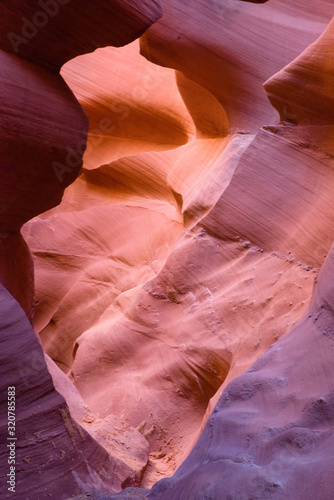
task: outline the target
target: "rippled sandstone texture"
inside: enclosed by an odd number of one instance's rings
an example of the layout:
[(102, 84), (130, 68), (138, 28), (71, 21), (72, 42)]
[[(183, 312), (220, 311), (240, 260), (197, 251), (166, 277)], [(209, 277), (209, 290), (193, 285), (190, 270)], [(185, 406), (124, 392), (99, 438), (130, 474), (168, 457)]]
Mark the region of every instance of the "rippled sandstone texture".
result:
[[(138, 7), (134, 2), (98, 2), (93, 6), (87, 2), (80, 18), (86, 20), (86, 31), (80, 23), (79, 2), (51, 1), (2, 3), (0, 7), (1, 24), (0, 35), (1, 92), (0, 101), (1, 114), (0, 219), (0, 273), (1, 389), (1, 476), (0, 489), (1, 497), (22, 499), (63, 498), (92, 489), (118, 491), (127, 484), (138, 484), (148, 457), (148, 443), (140, 433), (127, 424), (116, 422), (112, 417), (101, 419), (85, 405), (74, 386), (49, 358), (48, 365), (53, 378), (49, 374), (39, 340), (31, 325), (34, 314), (34, 276), (32, 255), (20, 232), (21, 227), (26, 221), (60, 203), (64, 190), (77, 176), (82, 165), (82, 156), (86, 147), (88, 124), (87, 116), (70, 89), (58, 72), (60, 66), (73, 56), (99, 46), (112, 44), (123, 45), (137, 39), (161, 14), (161, 5), (157, 0), (147, 1)], [(7, 475), (9, 471), (7, 439), (7, 386), (16, 388), (16, 421), (15, 492), (8, 490)]]
[[(107, 47), (69, 61), (60, 72), (89, 117), (88, 141), (81, 175), (67, 188), (60, 204), (24, 225), (23, 234), (34, 256), (36, 308), (34, 322), (44, 348), (61, 370), (48, 360), (55, 386), (69, 402), (78, 401), (71, 411), (77, 421), (88, 426), (96, 422), (102, 432), (90, 431), (97, 440), (103, 432), (126, 433), (129, 452), (122, 458), (134, 473), (121, 466), (127, 477), (122, 483), (111, 483), (116, 490), (137, 483), (148, 458), (141, 486), (148, 488), (160, 478), (176, 473), (150, 489), (128, 489), (112, 498), (184, 500), (222, 500), (332, 498), (334, 489), (331, 473), (332, 389), (331, 379), (332, 319), (331, 290), (333, 279), (331, 247), (334, 221), (332, 195), (333, 169), (332, 68), (333, 32), (331, 2), (276, 0), (255, 4), (235, 0), (199, 2), (164, 0), (162, 17), (140, 38), (141, 57), (137, 41), (120, 49)], [(36, 50), (26, 58), (39, 57), (38, 63), (51, 67)], [(74, 55), (89, 51), (84, 44)], [(66, 170), (61, 177), (72, 183)], [(97, 412), (92, 418), (85, 405)], [(123, 451), (120, 445), (111, 455)]]
[[(63, 499), (90, 489), (105, 489), (110, 492), (120, 490), (124, 481), (140, 476), (141, 469), (147, 461), (148, 445), (142, 436), (133, 429), (129, 432), (121, 425), (112, 421), (100, 421), (86, 408), (75, 388), (67, 389), (49, 360), (49, 369), (57, 383), (57, 392), (47, 368), (42, 348), (24, 312), (2, 285), (0, 289), (1, 353), (1, 406), (4, 410), (0, 428), (1, 441), (4, 445), (2, 450), (0, 466), (1, 474), (1, 492), (2, 498), (34, 499), (51, 498)], [(10, 415), (16, 414), (15, 427), (15, 434), (8, 438), (7, 419), (7, 387), (14, 388), (16, 407)], [(6, 445), (15, 443), (14, 451), (16, 492), (7, 490), (8, 459), (9, 451)], [(68, 406), (60, 393), (64, 393), (70, 401), (70, 412)], [(77, 423), (81, 419), (89, 434)], [(124, 452), (124, 441), (131, 451)], [(108, 424), (108, 431), (104, 428)]]

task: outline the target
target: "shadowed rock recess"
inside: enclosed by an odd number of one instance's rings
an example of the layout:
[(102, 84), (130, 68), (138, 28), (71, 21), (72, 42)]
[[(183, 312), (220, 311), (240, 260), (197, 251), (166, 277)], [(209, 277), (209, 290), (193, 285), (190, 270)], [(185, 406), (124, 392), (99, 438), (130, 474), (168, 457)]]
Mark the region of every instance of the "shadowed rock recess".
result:
[[(22, 500), (333, 500), (334, 496), (334, 197), (334, 25), (332, 0), (64, 0), (0, 2), (0, 152), (0, 352), (1, 396), (0, 498)], [(8, 402), (8, 390), (15, 393), (15, 406)]]

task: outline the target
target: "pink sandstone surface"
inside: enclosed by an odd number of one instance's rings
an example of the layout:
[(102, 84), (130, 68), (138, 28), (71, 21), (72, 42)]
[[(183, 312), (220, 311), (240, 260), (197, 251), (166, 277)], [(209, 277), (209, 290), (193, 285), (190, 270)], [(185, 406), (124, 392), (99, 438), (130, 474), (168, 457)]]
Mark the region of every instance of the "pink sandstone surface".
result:
[[(34, 20), (42, 2), (16, 2), (14, 7), (0, 6), (4, 21), (0, 39), (3, 87), (2, 96), (0, 251), (1, 308), (3, 408), (8, 384), (18, 387), (17, 499), (66, 498), (180, 500), (329, 499), (334, 497), (332, 437), (334, 427), (332, 371), (333, 325), (334, 123), (333, 6), (330, 0), (311, 1), (171, 0), (97, 2), (93, 4), (54, 0), (58, 11), (29, 39), (21, 19)], [(18, 41), (7, 33), (15, 33), (27, 39), (16, 53)], [(1, 454), (3, 477), (6, 470), (6, 449)], [(5, 412), (0, 434), (6, 441)], [(44, 434), (36, 436), (42, 420)], [(51, 445), (56, 427), (57, 443)]]

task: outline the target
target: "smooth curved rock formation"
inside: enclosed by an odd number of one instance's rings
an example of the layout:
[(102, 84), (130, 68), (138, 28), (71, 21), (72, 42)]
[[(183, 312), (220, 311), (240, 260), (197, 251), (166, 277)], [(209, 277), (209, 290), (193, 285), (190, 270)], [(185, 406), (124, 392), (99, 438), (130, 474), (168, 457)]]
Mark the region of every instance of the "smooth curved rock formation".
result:
[(13, 233), (4, 233), (2, 238), (0, 238), (0, 282), (20, 304), (30, 320), (34, 316), (34, 269), (32, 256), (30, 250), (25, 241), (18, 231)]
[[(17, 244), (15, 249), (12, 243), (13, 239), (20, 243), (20, 228), (25, 222), (42, 212), (60, 203), (64, 190), (77, 176), (82, 164), (82, 156), (85, 149), (88, 123), (85, 114), (71, 91), (61, 77), (8, 53), (1, 51), (0, 55), (2, 91), (1, 100), (1, 132), (0, 146), (2, 163), (0, 169), (1, 195), (0, 229), (2, 236), (0, 243), (0, 263), (2, 282), (20, 302), (28, 316), (32, 319), (33, 309), (33, 291), (30, 277), (32, 266), (29, 255), (23, 243)], [(15, 254), (15, 264), (12, 263)]]
[(0, 8), (0, 15), (2, 19), (0, 42), (0, 48), (52, 70), (58, 70), (67, 61), (81, 54), (93, 51), (98, 48), (110, 45), (115, 46), (122, 46), (134, 40), (144, 33), (146, 29), (162, 15), (162, 9), (160, 0), (144, 0), (139, 2), (135, 0), (100, 0), (94, 4), (87, 0), (19, 0), (9, 5), (2, 4)]
[[(22, 500), (49, 498), (63, 499), (75, 494), (83, 493), (90, 489), (117, 491), (117, 481), (120, 488), (120, 480), (115, 473), (117, 469), (117, 462), (72, 419), (64, 399), (54, 388), (51, 377), (46, 367), (43, 351), (23, 310), (2, 285), (0, 289), (1, 397), (2, 416), (0, 429), (2, 446), (0, 463), (1, 471), (1, 497)], [(13, 437), (9, 437), (7, 425), (7, 387), (15, 387), (15, 433)], [(15, 468), (15, 493), (8, 491), (9, 451), (8, 444), (12, 446)]]
[(140, 432), (124, 422), (121, 422), (111, 415), (104, 419), (98, 418), (96, 414), (90, 410), (71, 381), (56, 365), (49, 356), (45, 355), (47, 367), (51, 375), (56, 390), (64, 397), (69, 409), (71, 416), (77, 424), (84, 428), (97, 443), (104, 448), (110, 456), (110, 460), (113, 464), (112, 478), (112, 483), (116, 490), (132, 485), (139, 485), (144, 471), (147, 465), (149, 454), (149, 446), (148, 442)]
[[(120, 158), (149, 151), (157, 151), (174, 149), (186, 143), (195, 133), (193, 122), (178, 91), (173, 70), (156, 66), (139, 56), (139, 42), (138, 41), (121, 48), (108, 47), (98, 50), (92, 54), (87, 54), (70, 61), (62, 68), (61, 73), (77, 97), (89, 118), (90, 126), (85, 157), (85, 169), (92, 169)], [(90, 76), (89, 83), (85, 75), (89, 66)]]
[[(147, 496), (150, 500), (185, 499), (199, 500), (204, 498), (242, 500), (250, 498), (273, 499), (299, 499), (331, 498), (334, 490), (334, 483), (332, 474), (333, 462), (331, 451), (333, 444), (333, 399), (334, 389), (332, 373), (333, 339), (333, 280), (327, 278), (334, 273), (334, 251), (333, 246), (319, 275), (309, 309), (298, 324), (263, 355), (257, 361), (248, 371), (230, 383), (215, 407), (203, 432), (191, 454), (171, 479), (165, 479), (156, 484)], [(110, 498), (128, 498), (134, 500), (142, 498), (139, 492), (129, 491), (127, 495), (117, 495)]]
[[(91, 126), (83, 176), (68, 189), (60, 206), (25, 226), (24, 233), (34, 251), (37, 267), (37, 294), (40, 303), (36, 313), (36, 324), (46, 350), (71, 377), (89, 406), (97, 408), (100, 418), (113, 415), (139, 428), (150, 442), (151, 454), (144, 484), (150, 484), (162, 474), (168, 474), (181, 460), (198, 434), (227, 384), (250, 367), (255, 360), (301, 318), (307, 309), (314, 279), (330, 247), (333, 220), (329, 209), (332, 175), (329, 142), (317, 149), (307, 138), (310, 130), (268, 125), (256, 134), (245, 133), (246, 114), (239, 114), (241, 98), (247, 103), (247, 127), (255, 132), (265, 117), (274, 116), (260, 85), (269, 73), (267, 66), (258, 64), (246, 78), (247, 64), (243, 61), (238, 70), (241, 83), (251, 82), (246, 93), (218, 79), (235, 76), (221, 57), (216, 80), (210, 77), (210, 72), (188, 73), (188, 52), (207, 65), (217, 62), (212, 53), (200, 52), (198, 42), (184, 46), (181, 38), (177, 70), (175, 86), (171, 69), (153, 67), (138, 57), (136, 44), (120, 50), (105, 49), (70, 62), (63, 69), (62, 73), (87, 112)], [(159, 35), (159, 63), (169, 65), (167, 43), (176, 18), (171, 15), (176, 6), (170, 1), (164, 17), (142, 39), (145, 54), (154, 59), (154, 37)], [(305, 35), (311, 42), (320, 24), (310, 22), (310, 12), (298, 12), (308, 19), (308, 30), (301, 24), (288, 57), (306, 46)], [(259, 7), (249, 6), (247, 12), (266, 30), (266, 22), (274, 15), (268, 3), (259, 16)], [(235, 30), (243, 26), (244, 4), (233, 11), (232, 3), (226, 4), (225, 17), (237, 11)], [(244, 35), (233, 48), (236, 62), (249, 42)], [(108, 57), (113, 57), (119, 72), (119, 79), (109, 80)], [(270, 65), (279, 69), (282, 62), (282, 51), (274, 51)], [(189, 37), (196, 18), (187, 5)], [(261, 61), (268, 61), (271, 46), (261, 46)], [(88, 64), (91, 69), (91, 80), (88, 85), (81, 75)], [(229, 105), (221, 98), (222, 87), (229, 91)], [(174, 131), (166, 132), (170, 123), (167, 113), (175, 122)], [(319, 11), (319, 20), (325, 18), (323, 5)], [(206, 9), (208, 27), (214, 23)], [(96, 387), (102, 378), (105, 383), (97, 392)], [(232, 122), (236, 128), (233, 133), (227, 131)], [(185, 229), (181, 239), (182, 222)]]
[[(1, 148), (2, 166), (0, 174), (2, 201), (0, 227), (2, 244), (7, 234), (16, 234), (23, 223), (40, 213), (60, 203), (64, 188), (76, 178), (82, 163), (81, 159), (86, 147), (87, 118), (73, 95), (57, 72), (62, 64), (79, 54), (110, 44), (119, 46), (126, 44), (140, 36), (150, 25), (160, 17), (162, 12), (159, 0), (148, 0), (139, 6), (133, 0), (126, 3), (116, 0), (111, 3), (102, 1), (92, 7), (87, 1), (85, 5), (72, 0), (42, 0), (31, 2), (21, 0), (13, 5), (1, 5), (0, 10), (2, 21), (0, 37), (2, 76), (2, 123)], [(11, 264), (2, 260), (1, 264), (3, 281), (21, 302), (28, 315), (32, 318), (32, 297), (29, 288), (22, 301), (24, 278), (21, 283), (9, 283)], [(78, 12), (84, 13), (79, 23)], [(6, 250), (1, 250), (1, 258), (6, 254)], [(25, 257), (18, 255), (18, 260), (22, 261)]]
[(297, 3), (291, 0), (272, 0), (262, 5), (251, 4), (237, 0), (201, 0), (197, 2), (174, 0), (164, 0), (164, 14), (141, 39), (141, 50), (143, 55), (153, 62), (182, 71), (186, 77), (207, 89), (216, 97), (223, 107), (229, 120), (230, 129), (254, 132), (264, 124), (269, 124), (278, 120), (262, 88), (262, 84), (285, 66), (321, 34), (332, 17), (332, 5), (326, 0), (317, 3), (317, 7), (311, 2)]
[[(28, 319), (32, 322), (34, 313), (34, 287), (32, 255), (20, 233), (21, 226), (28, 220), (60, 203), (65, 188), (75, 180), (82, 166), (82, 156), (86, 148), (88, 122), (86, 114), (71, 91), (57, 71), (71, 57), (107, 44), (123, 45), (138, 37), (162, 14), (159, 1), (145, 1), (139, 6), (134, 2), (98, 2), (83, 15), (87, 32), (82, 32), (83, 24), (75, 26), (82, 3), (62, 0), (41, 0), (37, 2), (23, 2), (1, 6), (0, 55), (2, 91), (0, 101), (1, 110), (0, 225), (0, 268), (1, 294), (0, 315), (2, 371), (2, 409), (7, 410), (7, 386), (15, 387), (16, 395), (17, 441), (15, 497), (19, 499), (62, 498), (91, 489), (118, 491), (126, 485), (138, 484), (148, 459), (148, 443), (140, 433), (125, 423), (118, 423), (111, 417), (103, 421), (90, 411), (81, 416), (89, 434), (73, 420), (64, 399), (56, 392), (46, 367), (42, 349)], [(6, 482), (9, 465), (7, 458), (8, 449), (4, 448), (1, 457), (1, 498), (7, 498), (13, 494)], [(60, 375), (49, 365), (55, 381), (64, 391), (64, 397), (80, 399), (75, 388), (69, 391), (59, 379)], [(6, 443), (7, 435), (6, 413), (2, 420), (2, 442)]]
[[(16, 74), (22, 75), (16, 95), (4, 91), (4, 166), (1, 171), (3, 199), (0, 232), (0, 279), (32, 319), (33, 282), (30, 255), (18, 231), (24, 221), (22, 233), (32, 253), (35, 266), (35, 326), (47, 355), (47, 362), (55, 386), (68, 403), (72, 417), (90, 433), (82, 433), (82, 453), (73, 467), (64, 454), (63, 470), (55, 463), (55, 472), (78, 478), (84, 498), (175, 500), (332, 499), (334, 486), (331, 476), (332, 393), (331, 370), (333, 251), (333, 157), (332, 68), (333, 31), (331, 2), (276, 0), (251, 2), (235, 0), (163, 0), (163, 15), (158, 1), (98, 3), (94, 12), (87, 3), (49, 1), (60, 11), (22, 47), (19, 57), (3, 52), (3, 61), (7, 63), (4, 81), (12, 82)], [(107, 481), (97, 484), (90, 474), (96, 459), (112, 464)], [(5, 29), (19, 30), (15, 7), (1, 7), (8, 14)], [(140, 35), (155, 21), (139, 41), (122, 48), (106, 47), (84, 55), (99, 46), (125, 44)], [(26, 95), (32, 127), (27, 133), (27, 117), (18, 118)], [(87, 121), (71, 90), (89, 118), (87, 149), (84, 154)], [(33, 14), (33, 5), (20, 5), (28, 20)], [(64, 494), (78, 493), (66, 478)], [(19, 167), (10, 167), (16, 146)], [(40, 387), (36, 382), (33, 395), (38, 405)], [(59, 44), (54, 43), (60, 28), (65, 32)], [(45, 409), (52, 423), (54, 406)], [(37, 106), (36, 91), (41, 87), (42, 99)], [(37, 486), (31, 485), (32, 496), (40, 493)], [(75, 13), (77, 18), (72, 30), (68, 29)], [(57, 180), (50, 181), (50, 164)], [(60, 77), (55, 72), (64, 61)]]
[[(279, 111), (281, 119), (294, 124), (304, 125), (319, 125), (324, 126), (333, 125), (334, 119), (334, 104), (333, 93), (334, 65), (332, 55), (334, 40), (334, 21), (333, 19), (322, 35), (300, 55), (278, 73), (265, 82), (264, 87), (273, 106)], [(293, 99), (289, 98), (293, 93)]]
[(2, 195), (1, 200), (1, 233), (18, 231), (26, 221), (60, 203), (65, 187), (74, 181), (81, 167), (81, 158), (85, 149), (88, 124), (87, 118), (81, 107), (61, 76), (53, 74), (29, 62), (24, 61), (10, 54), (0, 52), (2, 71), (1, 75), (2, 85), (1, 113), (2, 131), (0, 147), (2, 155), (1, 182)]

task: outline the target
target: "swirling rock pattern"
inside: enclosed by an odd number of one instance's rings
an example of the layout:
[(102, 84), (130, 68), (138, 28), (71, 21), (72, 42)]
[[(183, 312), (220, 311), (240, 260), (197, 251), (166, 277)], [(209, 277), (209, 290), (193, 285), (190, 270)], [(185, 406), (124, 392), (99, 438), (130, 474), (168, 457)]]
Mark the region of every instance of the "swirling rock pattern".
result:
[[(1, 255), (1, 280), (32, 318), (33, 270), (28, 250), (18, 232), (22, 223), (47, 210), (24, 225), (22, 232), (34, 257), (36, 310), (34, 324), (43, 344), (56, 388), (68, 401), (72, 416), (92, 434), (86, 440), (116, 464), (105, 485), (87, 480), (86, 450), (76, 466), (87, 482), (85, 498), (175, 500), (332, 499), (334, 488), (331, 472), (333, 378), (331, 364), (332, 334), (333, 218), (333, 32), (331, 0), (312, 1), (164, 0), (162, 6), (157, 2), (98, 2), (93, 13), (90, 4), (58, 1), (59, 12), (16, 52), (12, 36), (0, 40), (8, 70), (3, 81), (13, 81), (14, 68), (28, 79), (18, 86), (18, 96), (28, 94), (38, 125), (25, 140), (18, 107), (10, 92), (4, 92), (5, 154), (8, 137), (12, 142), (2, 175), (4, 182)], [(28, 21), (34, 17), (32, 4), (23, 1), (19, 7), (6, 7), (6, 29), (18, 34), (22, 28), (18, 8)], [(16, 136), (20, 161), (27, 161), (32, 174), (22, 187), (11, 164)], [(70, 88), (89, 118), (88, 142), (81, 174), (77, 179), (86, 137), (86, 119)], [(35, 103), (32, 90), (41, 87), (52, 108)], [(58, 183), (53, 189), (45, 166), (57, 162)], [(19, 271), (13, 278), (13, 246), (20, 246)], [(39, 140), (35, 131), (55, 122), (54, 130)], [(137, 41), (120, 49), (112, 48), (132, 41), (140, 35), (140, 55)], [(51, 195), (35, 193), (43, 186), (50, 186)], [(65, 480), (65, 494), (74, 492)], [(25, 179), (28, 173), (20, 166), (20, 176)], [(115, 15), (110, 27), (107, 21), (112, 11)], [(61, 72), (62, 78), (55, 72), (67, 61)], [(11, 121), (5, 118), (12, 109)]]
[[(104, 421), (86, 408), (82, 416), (77, 409), (83, 405), (75, 388), (70, 391), (50, 362), (49, 367), (58, 388), (70, 401), (71, 410), (87, 429), (88, 433), (73, 419), (64, 399), (55, 389), (46, 365), (38, 337), (31, 325), (34, 315), (34, 276), (32, 255), (20, 232), (22, 225), (28, 220), (60, 203), (65, 188), (75, 180), (82, 166), (82, 157), (86, 147), (88, 124), (87, 116), (72, 92), (58, 72), (62, 64), (78, 54), (109, 44), (124, 45), (137, 38), (161, 15), (161, 5), (157, 0), (145, 1), (139, 6), (134, 2), (98, 2), (93, 5), (86, 2), (84, 16), (87, 33), (77, 17), (84, 4), (67, 0), (42, 0), (33, 2), (18, 1), (11, 5), (2, 3), (0, 7), (1, 24), (0, 35), (1, 92), (0, 99), (1, 116), (0, 217), (0, 279), (1, 283), (0, 316), (1, 344), (1, 407), (4, 412), (1, 418), (1, 441), (5, 444), (7, 437), (6, 411), (7, 407), (7, 386), (15, 387), (17, 400), (16, 482), (15, 499), (64, 498), (93, 488), (118, 492), (125, 485), (138, 485), (148, 457), (148, 443), (140, 433), (125, 423), (119, 424), (111, 417)], [(13, 496), (6, 481), (9, 468), (7, 460), (8, 451), (5, 446), (1, 451), (1, 498)], [(72, 402), (73, 396), (80, 406)]]
[[(23, 310), (2, 285), (0, 289), (1, 395), (1, 443), (14, 443), (11, 437), (8, 441), (7, 416), (7, 387), (15, 387), (15, 414), (16, 418), (15, 435), (15, 478), (16, 484), (15, 493), (8, 491), (7, 476), (9, 471), (8, 458), (8, 448), (3, 446), (1, 452), (1, 498), (15, 498), (22, 500), (53, 498), (60, 499), (92, 489), (116, 491), (121, 487), (122, 470), (116, 458), (111, 458), (107, 451), (73, 420), (64, 399), (55, 389), (50, 375), (47, 369), (42, 348)], [(126, 473), (123, 479), (130, 476)]]

